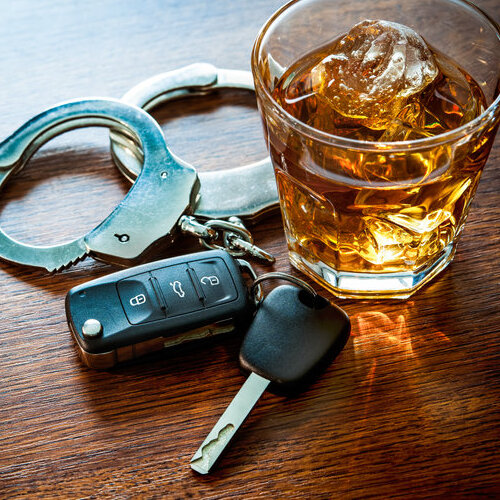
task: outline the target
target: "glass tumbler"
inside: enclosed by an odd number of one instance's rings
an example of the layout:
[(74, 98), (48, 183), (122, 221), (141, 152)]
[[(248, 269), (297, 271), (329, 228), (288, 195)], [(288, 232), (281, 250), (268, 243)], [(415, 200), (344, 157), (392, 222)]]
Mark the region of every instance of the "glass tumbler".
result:
[[(498, 25), (473, 4), (462, 0), (387, 0), (383, 2), (367, 0), (295, 0), (278, 10), (260, 31), (252, 52), (252, 68), (265, 137), (275, 171), (289, 253), (292, 264), (338, 296), (364, 298), (407, 298), (445, 268), (452, 259), (485, 163), (493, 143), (500, 117), (500, 33)], [(410, 26), (433, 47), (450, 57), (480, 85), (486, 99), (486, 109), (480, 116), (460, 127), (432, 137), (402, 142), (373, 142), (336, 136), (309, 126), (285, 111), (273, 96), (276, 85), (282, 75), (297, 61), (331, 41), (365, 19), (382, 19)]]

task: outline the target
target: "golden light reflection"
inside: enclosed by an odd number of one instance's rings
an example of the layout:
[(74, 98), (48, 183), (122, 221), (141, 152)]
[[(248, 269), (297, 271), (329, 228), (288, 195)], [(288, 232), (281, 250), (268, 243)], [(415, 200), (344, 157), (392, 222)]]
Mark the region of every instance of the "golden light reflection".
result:
[[(368, 356), (375, 360), (379, 355), (390, 356), (396, 361), (414, 359), (418, 357), (415, 351), (411, 333), (407, 324), (408, 318), (411, 318), (414, 302), (410, 301), (404, 307), (392, 315), (387, 314), (380, 311), (373, 310), (353, 314), (351, 318), (353, 326), (352, 334), (354, 351), (356, 357)], [(439, 330), (425, 328), (413, 333), (413, 338), (425, 343), (431, 343), (435, 345), (451, 342), (448, 336)], [(372, 367), (368, 376), (373, 377), (371, 373), (374, 368)]]
[(406, 325), (405, 315), (399, 314), (391, 319), (388, 315), (378, 311), (368, 311), (355, 314), (352, 319), (357, 328), (353, 329), (353, 343), (355, 353), (370, 353), (382, 350), (386, 353), (388, 352), (409, 357), (414, 355), (411, 338)]
[(377, 362), (374, 358), (374, 360), (372, 360), (370, 368), (368, 373), (366, 377), (361, 383), (362, 384), (359, 385), (368, 387), (368, 394), (370, 394), (371, 389), (373, 382), (375, 378), (376, 368)]
[[(429, 368), (426, 353), (445, 347), (452, 341), (442, 331), (434, 329), (431, 322), (422, 322), (420, 316), (426, 314), (416, 307), (414, 301), (407, 301), (395, 310), (383, 312), (372, 310), (351, 314), (353, 348), (355, 367), (356, 390), (352, 402), (352, 413), (357, 415), (351, 429), (356, 437), (351, 444), (353, 452), (349, 460), (349, 469), (357, 468), (360, 449), (364, 450), (374, 437), (372, 424), (391, 427), (384, 419), (390, 419), (393, 414), (400, 414), (403, 420), (399, 424), (399, 432), (406, 432), (400, 429), (405, 426), (405, 419), (409, 412), (417, 415), (420, 422), (430, 421), (429, 427), (434, 425), (435, 420), (446, 423), (447, 418), (454, 419), (454, 412), (443, 413), (443, 404), (441, 399), (432, 397), (437, 386), (441, 391), (442, 383), (439, 374), (432, 374), (432, 360)], [(436, 376), (440, 381), (435, 384)]]

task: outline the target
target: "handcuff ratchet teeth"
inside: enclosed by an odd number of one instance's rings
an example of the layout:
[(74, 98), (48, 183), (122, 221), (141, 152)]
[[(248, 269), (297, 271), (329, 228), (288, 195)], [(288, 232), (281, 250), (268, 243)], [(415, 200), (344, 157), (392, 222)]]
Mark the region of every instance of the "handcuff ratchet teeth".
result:
[(39, 114), (26, 123), (0, 144), (0, 190), (13, 175), (24, 167), (36, 150), (53, 137), (75, 128), (91, 126), (106, 126), (123, 134), (143, 150), (144, 164), (140, 175), (124, 199), (104, 221), (86, 235), (68, 243), (49, 247), (26, 245), (13, 239), (0, 229), (0, 258), (10, 262), (58, 271), (75, 263), (89, 255), (96, 259), (119, 265), (131, 265), (140, 261), (148, 250), (162, 241), (171, 239), (181, 215), (190, 209), (196, 198), (199, 188), (199, 182), (194, 168), (177, 163), (166, 147), (162, 131), (154, 119), (141, 109), (113, 99), (88, 99), (67, 102)]

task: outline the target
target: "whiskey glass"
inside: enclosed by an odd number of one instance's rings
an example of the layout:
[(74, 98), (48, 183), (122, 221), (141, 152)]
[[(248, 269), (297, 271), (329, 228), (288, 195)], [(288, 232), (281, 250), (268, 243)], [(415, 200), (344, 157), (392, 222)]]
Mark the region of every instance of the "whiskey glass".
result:
[[(284, 6), (271, 17), (258, 34), (252, 53), (252, 68), (265, 138), (275, 171), (286, 238), (292, 264), (339, 297), (368, 298), (407, 298), (443, 270), (451, 262), (484, 166), (492, 146), (500, 119), (500, 32), (498, 24), (479, 8), (464, 0), (376, 1), (370, 0), (295, 0)], [(394, 142), (374, 142), (337, 136), (309, 126), (284, 110), (272, 95), (282, 75), (296, 62), (365, 19), (382, 19), (409, 26), (422, 36), (430, 45), (450, 57), (478, 83), (486, 99), (486, 109), (476, 118), (459, 127), (438, 135), (415, 140)]]

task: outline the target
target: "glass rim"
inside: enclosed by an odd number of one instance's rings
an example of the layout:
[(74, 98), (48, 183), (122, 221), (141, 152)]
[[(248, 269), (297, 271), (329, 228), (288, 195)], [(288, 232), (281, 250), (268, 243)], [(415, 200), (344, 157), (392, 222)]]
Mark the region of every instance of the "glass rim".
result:
[[(325, 132), (308, 125), (287, 112), (273, 97), (265, 84), (257, 63), (259, 53), (263, 39), (269, 29), (281, 15), (293, 5), (302, 0), (291, 0), (272, 14), (260, 30), (254, 43), (251, 56), (251, 67), (254, 77), (259, 84), (254, 86), (256, 93), (262, 91), (266, 99), (278, 112), (280, 119), (288, 121), (302, 133), (327, 144), (341, 146), (352, 149), (359, 149), (380, 152), (388, 150), (395, 151), (404, 151), (421, 149), (455, 141), (464, 137), (474, 132), (494, 117), (496, 111), (500, 117), (500, 93), (496, 98), (479, 116), (459, 127), (435, 136), (407, 141), (381, 142), (367, 141), (343, 137)], [(500, 25), (484, 11), (469, 0), (447, 0), (453, 3), (465, 5), (475, 11), (482, 19), (488, 23), (500, 43)]]

